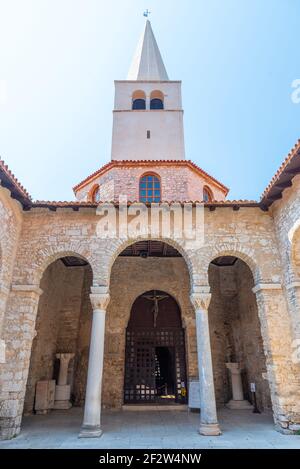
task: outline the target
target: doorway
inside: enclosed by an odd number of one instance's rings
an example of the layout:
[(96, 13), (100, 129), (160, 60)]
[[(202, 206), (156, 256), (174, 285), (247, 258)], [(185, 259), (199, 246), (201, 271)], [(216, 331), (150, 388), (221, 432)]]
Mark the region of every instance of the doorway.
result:
[(164, 292), (156, 290), (152, 290), (140, 295), (135, 301), (132, 307), (130, 318), (126, 332), (126, 346), (125, 365), (124, 404), (185, 404), (187, 400), (186, 383), (185, 342), (184, 331), (182, 327), (180, 311), (178, 304), (171, 296)]

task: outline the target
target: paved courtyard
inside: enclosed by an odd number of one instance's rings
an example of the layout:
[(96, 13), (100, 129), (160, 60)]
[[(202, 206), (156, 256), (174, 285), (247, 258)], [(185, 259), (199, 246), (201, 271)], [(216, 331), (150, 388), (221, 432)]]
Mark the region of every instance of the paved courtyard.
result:
[(69, 411), (54, 411), (46, 416), (36, 415), (24, 417), (22, 433), (12, 440), (0, 442), (0, 449), (7, 448), (56, 448), (60, 449), (81, 448), (105, 448), (110, 449), (117, 448), (124, 449), (137, 448), (150, 449), (173, 448), (230, 448), (300, 448), (300, 436), (296, 435), (289, 436), (281, 434), (274, 430), (271, 414), (254, 414), (248, 411), (232, 411), (225, 409), (218, 410), (219, 419), (223, 434), (218, 437), (209, 437), (201, 436), (196, 432), (200, 414), (182, 411), (108, 411), (103, 413), (102, 421), (104, 433), (101, 438), (91, 439), (79, 439), (78, 435), (82, 419), (82, 409), (74, 408)]

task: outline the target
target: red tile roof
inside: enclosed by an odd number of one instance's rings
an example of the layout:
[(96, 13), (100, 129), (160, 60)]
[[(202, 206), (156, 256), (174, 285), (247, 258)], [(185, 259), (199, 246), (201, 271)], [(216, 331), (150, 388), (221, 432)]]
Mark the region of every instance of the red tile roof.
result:
[(27, 191), (21, 184), (5, 163), (3, 160), (0, 160), (0, 179), (3, 186), (8, 188), (11, 192), (12, 197), (20, 201), (23, 206), (30, 204), (31, 198)]
[(261, 203), (266, 206), (270, 206), (274, 201), (282, 197), (282, 193), (284, 189), (291, 186), (293, 177), (300, 172), (300, 138), (288, 154), (279, 168), (264, 191), (261, 197)]

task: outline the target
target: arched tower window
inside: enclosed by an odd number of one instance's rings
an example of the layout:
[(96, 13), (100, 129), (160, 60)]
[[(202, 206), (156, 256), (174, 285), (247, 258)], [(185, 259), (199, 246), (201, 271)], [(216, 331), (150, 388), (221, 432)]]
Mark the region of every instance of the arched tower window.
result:
[(161, 202), (161, 186), (160, 179), (157, 175), (152, 173), (148, 173), (143, 175), (140, 179), (139, 187), (140, 201), (143, 202)]
[(203, 191), (203, 201), (209, 203), (207, 202), (212, 202), (213, 200), (213, 195), (211, 190), (208, 186), (204, 186)]
[(100, 201), (100, 188), (99, 184), (97, 184), (93, 186), (89, 194), (89, 200), (94, 203), (99, 203)]
[(144, 92), (140, 90), (136, 91), (135, 91), (132, 96), (132, 110), (145, 110), (146, 108), (146, 96)]
[(150, 109), (153, 110), (157, 110), (164, 109), (164, 97), (162, 92), (157, 90), (153, 91), (152, 90), (150, 97)]

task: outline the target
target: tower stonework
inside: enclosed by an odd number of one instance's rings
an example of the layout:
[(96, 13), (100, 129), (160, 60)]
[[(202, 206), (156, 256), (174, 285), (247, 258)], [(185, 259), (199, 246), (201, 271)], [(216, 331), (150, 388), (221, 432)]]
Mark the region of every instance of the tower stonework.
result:
[[(183, 160), (185, 156), (184, 145), (183, 114), (181, 96), (181, 81), (173, 81), (169, 79), (153, 34), (150, 23), (148, 19), (129, 72), (127, 80), (115, 80), (115, 98), (113, 116), (113, 126), (111, 160)], [(135, 98), (144, 101), (144, 108), (134, 109)], [(162, 108), (153, 108), (152, 104), (154, 99), (160, 99)]]

